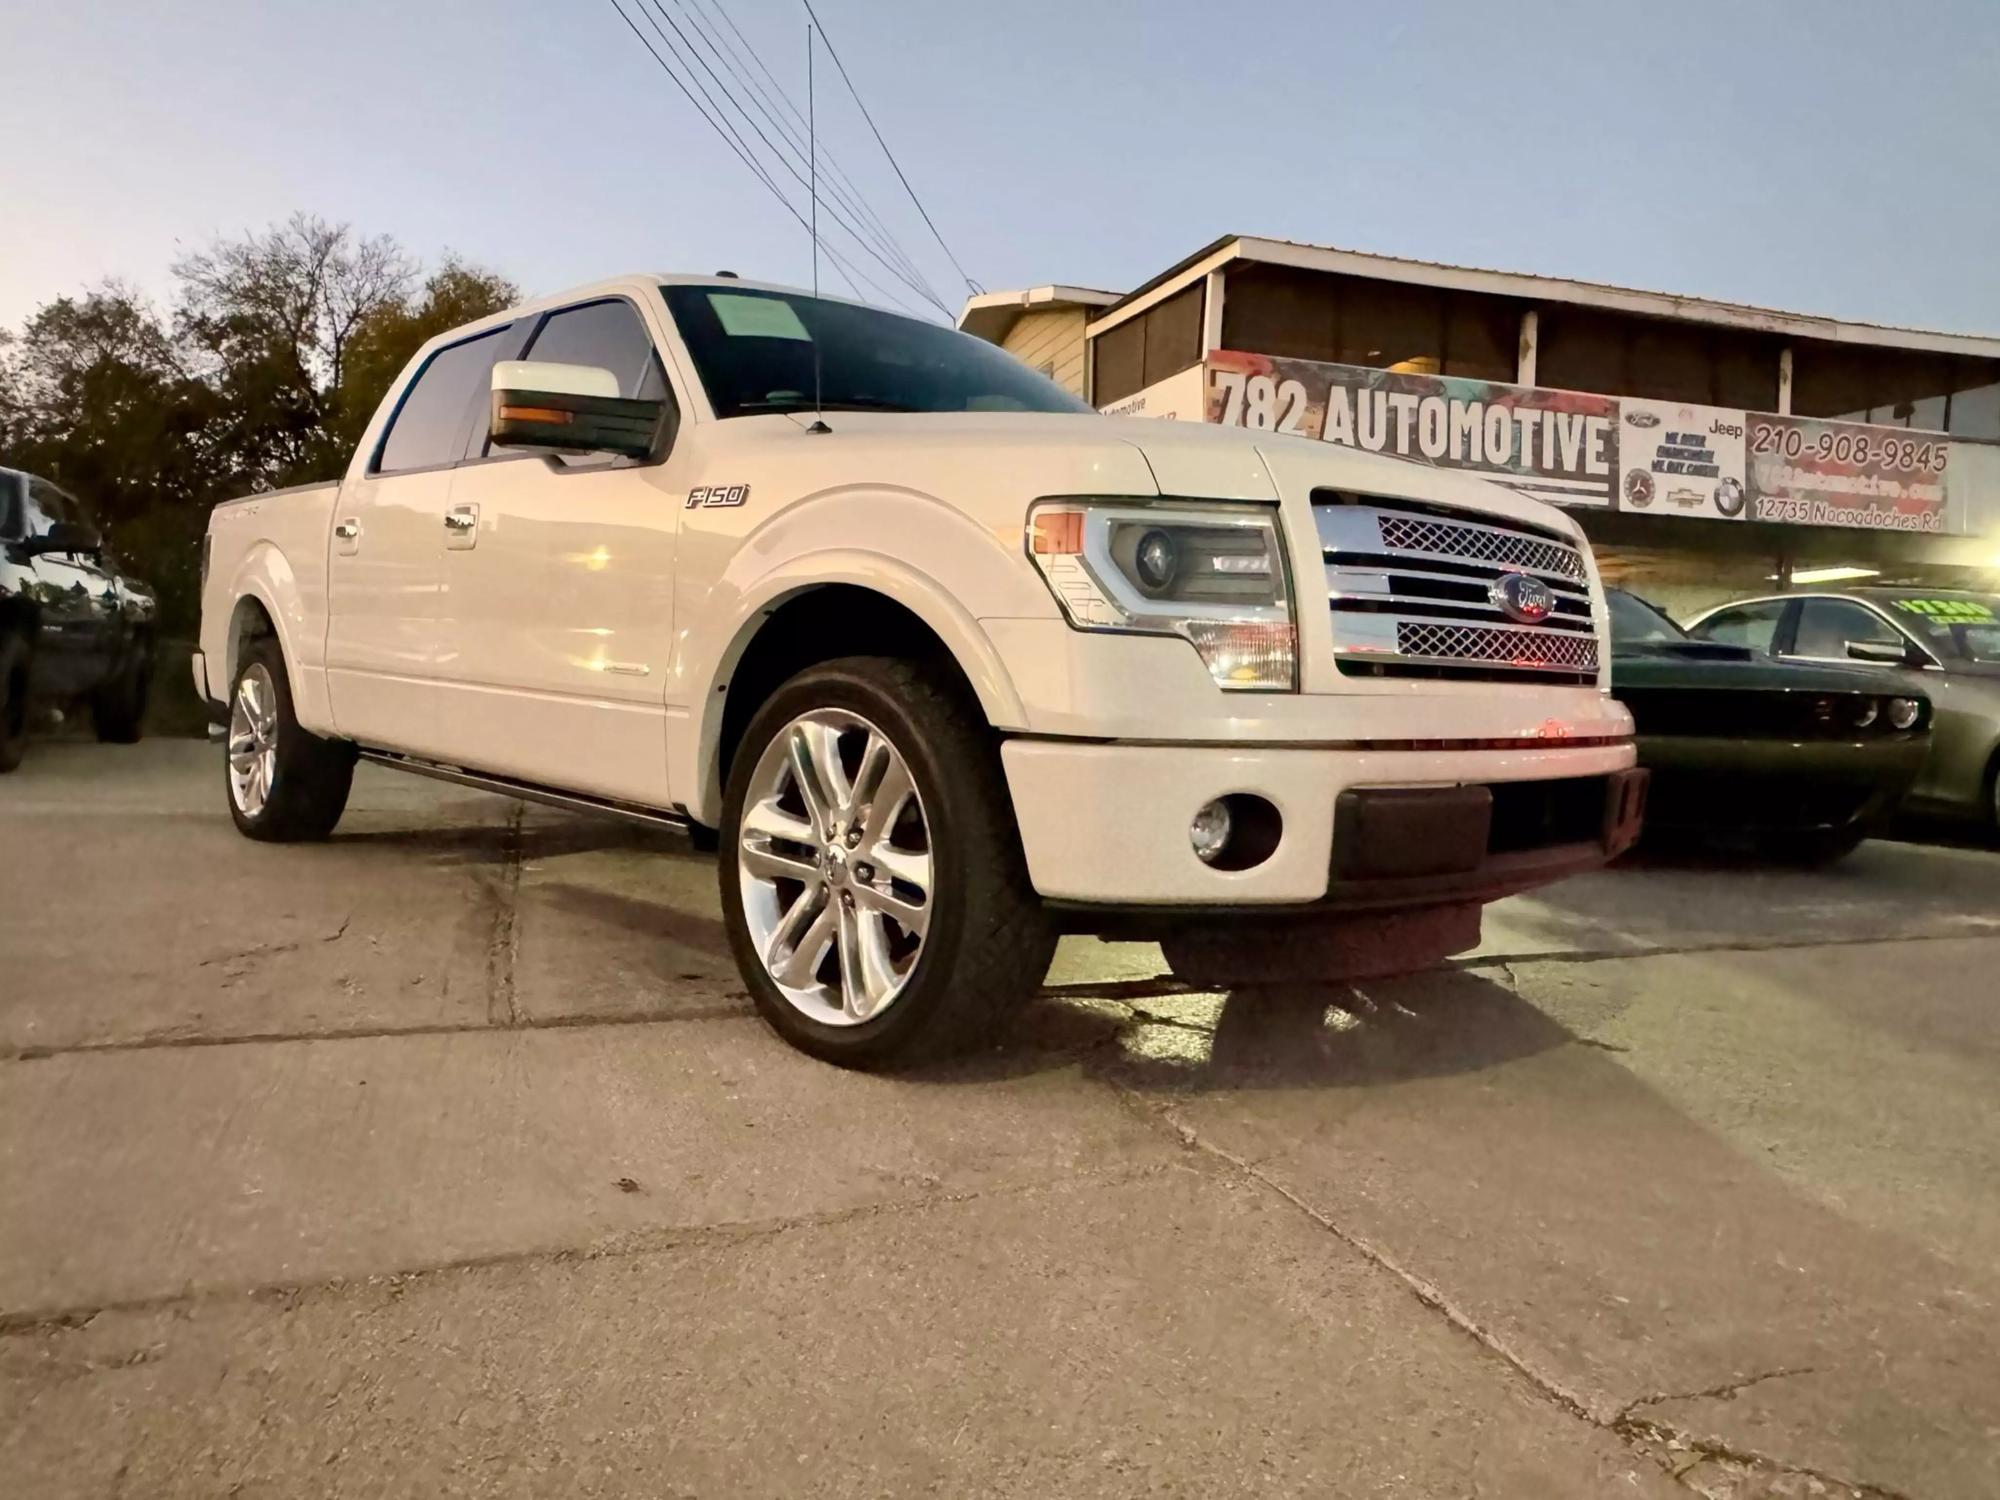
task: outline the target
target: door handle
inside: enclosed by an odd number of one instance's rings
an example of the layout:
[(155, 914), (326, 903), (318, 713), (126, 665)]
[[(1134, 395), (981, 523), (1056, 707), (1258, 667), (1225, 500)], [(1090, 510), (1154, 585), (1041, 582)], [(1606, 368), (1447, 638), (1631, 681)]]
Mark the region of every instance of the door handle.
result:
[(467, 550), (476, 547), (479, 510), (478, 505), (460, 505), (451, 508), (443, 517), (446, 533), (446, 548), (454, 550)]
[(333, 527), (335, 538), (344, 541), (352, 541), (358, 538), (360, 531), (358, 520), (352, 519), (347, 519), (339, 522)]

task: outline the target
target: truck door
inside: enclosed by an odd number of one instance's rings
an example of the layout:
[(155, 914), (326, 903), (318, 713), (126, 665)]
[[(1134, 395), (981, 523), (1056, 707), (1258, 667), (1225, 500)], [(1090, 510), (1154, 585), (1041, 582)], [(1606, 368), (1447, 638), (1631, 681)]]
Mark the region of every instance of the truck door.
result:
[[(444, 550), (441, 759), (507, 776), (654, 806), (668, 803), (665, 699), (672, 650), (674, 554), (686, 458), (639, 460), (602, 454), (554, 455), (488, 451), (482, 437), (455, 477), (449, 504), (454, 517)], [(612, 296), (553, 311), (538, 321), (520, 358), (609, 369), (624, 397), (673, 400), (655, 343), (635, 303)]]
[(440, 597), (446, 523), (453, 472), (486, 405), (493, 361), (510, 356), (519, 341), (511, 324), (436, 350), (404, 389), (395, 414), (365, 467), (358, 464), (336, 497), (328, 561), (329, 609), (326, 655), (331, 709), (339, 733), (364, 745), (429, 757), (437, 754), (438, 678), (443, 649)]

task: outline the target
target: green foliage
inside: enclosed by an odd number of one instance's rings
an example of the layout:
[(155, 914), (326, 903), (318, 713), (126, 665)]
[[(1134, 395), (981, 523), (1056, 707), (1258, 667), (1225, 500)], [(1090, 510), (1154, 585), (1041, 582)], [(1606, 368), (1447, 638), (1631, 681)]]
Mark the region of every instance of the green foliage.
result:
[(159, 593), (165, 632), (190, 637), (196, 625), (198, 548), (210, 506), (243, 493), (338, 477), (382, 395), (423, 342), (441, 331), (506, 307), (520, 295), (504, 277), (448, 257), (426, 276), (391, 238), (357, 238), (348, 227), (297, 214), (280, 226), (217, 244), (175, 265), (175, 304), (165, 316), (129, 288), (114, 282), (40, 307), (13, 336), (0, 331), (0, 464), (44, 474), (91, 503), (121, 558)]

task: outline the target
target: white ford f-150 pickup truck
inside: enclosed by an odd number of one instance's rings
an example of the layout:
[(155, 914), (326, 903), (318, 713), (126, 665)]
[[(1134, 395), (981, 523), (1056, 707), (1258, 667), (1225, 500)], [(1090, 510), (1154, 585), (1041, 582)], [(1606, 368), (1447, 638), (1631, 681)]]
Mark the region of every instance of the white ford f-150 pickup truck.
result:
[(965, 1045), (1039, 984), (1062, 931), (1158, 940), (1175, 969), (1199, 981), (1356, 976), (1418, 968), (1477, 943), (1483, 902), (1604, 863), (1636, 836), (1644, 796), (1626, 711), (1609, 697), (1605, 600), (1587, 543), (1561, 512), (1468, 476), (1269, 433), (1102, 417), (987, 343), (907, 317), (736, 278), (623, 277), (509, 311), (432, 340), (392, 387), (339, 483), (256, 495), (217, 507), (207, 535), (197, 687), (226, 728), (226, 796), (238, 828), (254, 839), (324, 838), (340, 819), (357, 757), (533, 799), (684, 828), (719, 842), (721, 905), (737, 962), (763, 1016), (794, 1045), (833, 1061), (878, 1066)]

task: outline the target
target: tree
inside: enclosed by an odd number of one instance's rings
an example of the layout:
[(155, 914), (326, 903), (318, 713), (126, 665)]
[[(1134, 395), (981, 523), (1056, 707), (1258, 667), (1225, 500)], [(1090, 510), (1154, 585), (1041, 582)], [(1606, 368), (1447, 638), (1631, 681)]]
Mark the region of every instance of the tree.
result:
[(164, 630), (186, 637), (196, 625), (198, 543), (213, 503), (257, 490), (337, 477), (389, 384), (427, 338), (517, 301), (518, 291), (503, 277), (449, 256), (428, 275), (388, 236), (358, 237), (350, 228), (301, 213), (270, 229), (217, 243), (175, 265), (179, 289), (172, 315), (164, 317), (133, 291), (115, 282), (43, 305), (14, 336), (0, 331), (0, 462), (45, 474), (90, 501), (133, 571), (159, 590)]

